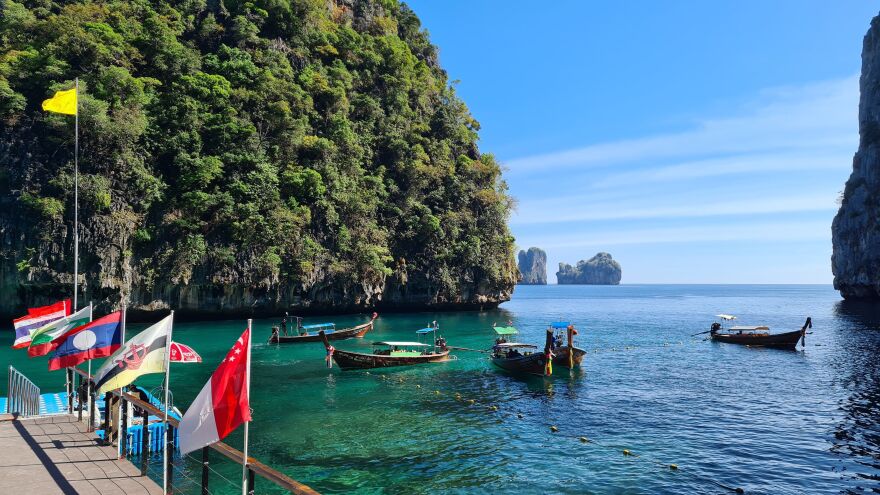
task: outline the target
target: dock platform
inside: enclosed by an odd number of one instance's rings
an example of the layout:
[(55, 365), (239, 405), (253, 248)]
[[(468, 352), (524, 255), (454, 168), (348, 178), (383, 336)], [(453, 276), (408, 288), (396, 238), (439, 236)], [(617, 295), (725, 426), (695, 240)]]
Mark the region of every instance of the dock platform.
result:
[(126, 459), (117, 460), (117, 448), (101, 446), (94, 434), (86, 432), (86, 426), (73, 415), (60, 414), (55, 415), (16, 420), (0, 417), (0, 477), (3, 481), (3, 492), (20, 494), (85, 494), (94, 495), (117, 494), (162, 494), (162, 488), (148, 477), (142, 476), (137, 468)]

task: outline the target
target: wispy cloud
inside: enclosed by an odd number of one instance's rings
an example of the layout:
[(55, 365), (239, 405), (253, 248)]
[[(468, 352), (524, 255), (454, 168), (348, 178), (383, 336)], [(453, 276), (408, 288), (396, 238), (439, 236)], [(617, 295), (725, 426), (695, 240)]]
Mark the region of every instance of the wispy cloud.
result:
[(755, 242), (766, 243), (784, 241), (788, 242), (797, 241), (824, 240), (827, 236), (829, 225), (823, 221), (771, 221), (745, 224), (723, 225), (709, 225), (685, 227), (635, 229), (616, 232), (549, 236), (543, 236), (539, 239), (523, 239), (528, 246), (538, 245), (551, 250), (556, 249), (594, 247), (600, 249), (618, 245), (711, 242)]
[(725, 216), (737, 216), (822, 211), (832, 212), (837, 208), (833, 194), (802, 193), (795, 195), (789, 195), (778, 197), (749, 194), (742, 196), (711, 200), (705, 197), (701, 200), (692, 199), (687, 202), (673, 201), (651, 205), (650, 197), (647, 202), (640, 201), (638, 206), (611, 207), (601, 202), (592, 202), (588, 196), (559, 198), (522, 202), (510, 223), (516, 225), (615, 220), (649, 220), (679, 218), (699, 218)]
[(561, 151), (513, 159), (505, 162), (512, 175), (541, 173), (551, 170), (559, 171), (564, 169), (607, 166), (623, 163), (640, 162), (660, 162), (698, 157), (714, 157), (735, 154), (750, 154), (794, 150), (801, 153), (811, 150), (852, 148), (857, 136), (853, 133), (857, 119), (858, 97), (858, 76), (852, 76), (844, 79), (801, 86), (769, 89), (762, 92), (744, 106), (737, 116), (707, 119), (695, 122), (693, 129), (682, 132), (597, 144)]
[(830, 249), (830, 223), (837, 205), (835, 200), (847, 177), (858, 142), (858, 77), (762, 91), (724, 116), (696, 120), (688, 130), (599, 143), (505, 161), (511, 191), (519, 203), (510, 223), (520, 247), (539, 246), (547, 250), (550, 267), (561, 261), (571, 262), (591, 256), (597, 250), (627, 253), (631, 260), (650, 259), (657, 250), (676, 249), (682, 257), (670, 262), (687, 264), (689, 254), (707, 253), (703, 248), (688, 249), (687, 244), (716, 243), (740, 246), (746, 253), (765, 253), (775, 244), (805, 241), (811, 251), (809, 256), (826, 264)]

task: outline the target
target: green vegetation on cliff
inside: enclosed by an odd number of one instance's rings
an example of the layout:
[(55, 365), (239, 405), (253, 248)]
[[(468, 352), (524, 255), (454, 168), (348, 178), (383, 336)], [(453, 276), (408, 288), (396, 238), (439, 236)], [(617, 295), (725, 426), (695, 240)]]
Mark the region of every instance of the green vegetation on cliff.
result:
[[(73, 190), (73, 117), (42, 113), (39, 102), (80, 77), (81, 210), (86, 293), (96, 299), (121, 291), (133, 297), (132, 305), (206, 306), (179, 291), (188, 285), (244, 288), (216, 308), (234, 312), (239, 307), (284, 308), (302, 301), (356, 307), (384, 301), (414, 304), (497, 302), (508, 297), (516, 278), (512, 238), (505, 224), (511, 204), (496, 159), (477, 150), (478, 124), (455, 94), (437, 60), (437, 52), (411, 9), (395, 0), (120, 0), (114, 1), (0, 0), (0, 238), (0, 283), (20, 296), (1, 310), (64, 291), (73, 271), (70, 257)], [(418, 295), (406, 295), (405, 286), (416, 281)]]

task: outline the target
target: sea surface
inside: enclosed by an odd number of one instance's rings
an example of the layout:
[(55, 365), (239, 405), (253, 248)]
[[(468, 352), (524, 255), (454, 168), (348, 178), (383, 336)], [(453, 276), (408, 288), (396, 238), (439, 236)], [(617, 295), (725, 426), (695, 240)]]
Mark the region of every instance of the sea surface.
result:
[[(414, 340), (416, 330), (436, 319), (450, 345), (486, 350), (493, 342), (492, 324), (512, 322), (521, 332), (520, 340), (540, 345), (548, 322), (567, 319), (579, 329), (576, 344), (588, 351), (582, 369), (573, 372), (557, 367), (550, 378), (511, 376), (492, 367), (484, 353), (456, 350), (456, 361), (377, 371), (345, 371), (326, 368), (322, 344), (267, 345), (272, 320), (255, 320), (252, 377), (251, 455), (323, 493), (373, 494), (498, 493), (644, 494), (667, 493), (730, 493), (735, 487), (754, 494), (880, 493), (880, 311), (876, 306), (844, 302), (830, 286), (769, 285), (623, 285), (619, 286), (518, 286), (511, 301), (489, 312), (381, 314), (368, 338), (335, 342), (339, 349), (367, 350), (373, 340)], [(204, 364), (174, 364), (170, 375), (175, 404), (185, 409), (246, 325), (243, 321), (177, 323), (173, 339), (193, 346), (204, 358)], [(773, 331), (798, 330), (810, 315), (815, 325), (803, 350), (783, 351), (712, 343), (692, 334), (707, 330), (718, 312), (738, 315), (740, 324), (768, 324)], [(63, 389), (63, 372), (45, 372), (45, 360), (32, 359), (3, 345), (0, 356), (33, 378), (44, 391)], [(220, 460), (212, 464), (211, 493), (235, 493), (241, 470)], [(194, 481), (201, 478), (196, 458), (179, 460), (175, 485), (185, 493), (198, 493)], [(307, 319), (306, 323), (333, 321), (340, 328), (367, 321), (367, 314)], [(270, 484), (257, 478), (257, 493), (275, 493)], [(147, 389), (160, 385), (160, 374), (140, 381)], [(241, 449), (240, 429), (226, 441)], [(161, 466), (154, 458), (150, 475), (160, 478)]]

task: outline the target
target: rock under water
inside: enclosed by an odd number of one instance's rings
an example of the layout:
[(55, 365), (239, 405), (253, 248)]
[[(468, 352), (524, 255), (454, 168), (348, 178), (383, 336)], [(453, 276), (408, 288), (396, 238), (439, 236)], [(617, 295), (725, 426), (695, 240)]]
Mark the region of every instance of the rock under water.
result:
[(547, 255), (542, 249), (535, 247), (530, 247), (528, 251), (520, 250), (518, 256), (518, 265), (521, 279), (518, 283), (524, 285), (547, 285), (547, 274), (546, 269)]
[(609, 253), (601, 252), (588, 260), (580, 260), (575, 267), (565, 263), (559, 263), (559, 270), (556, 275), (558, 284), (577, 284), (600, 285), (618, 285), (622, 277), (622, 269), (619, 263), (613, 259)]
[(873, 19), (863, 42), (862, 67), (860, 82), (859, 126), (860, 140), (858, 149), (853, 159), (853, 169), (843, 191), (840, 208), (832, 223), (832, 239), (833, 243), (832, 270), (834, 277), (834, 286), (844, 298), (875, 300), (880, 299), (880, 200), (880, 99), (880, 16)]

